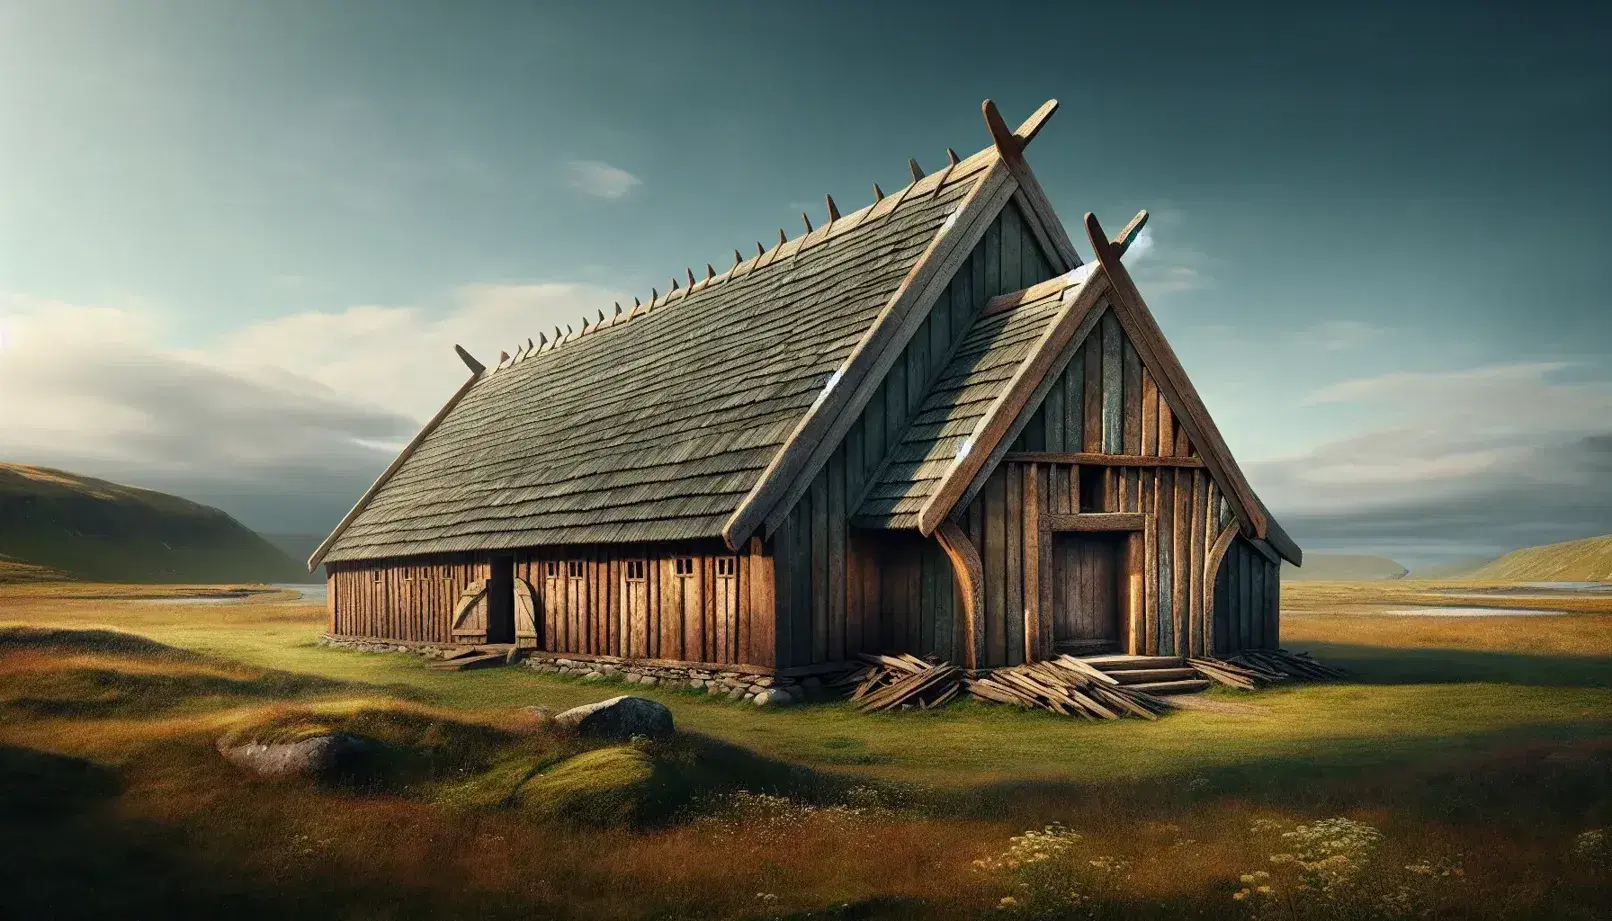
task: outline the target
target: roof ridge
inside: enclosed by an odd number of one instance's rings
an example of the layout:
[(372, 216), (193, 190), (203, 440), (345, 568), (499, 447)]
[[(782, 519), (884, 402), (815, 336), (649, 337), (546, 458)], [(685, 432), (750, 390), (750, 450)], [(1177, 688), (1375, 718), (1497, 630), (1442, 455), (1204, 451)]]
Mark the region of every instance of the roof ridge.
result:
[(948, 163), (942, 170), (925, 175), (912, 157), (907, 161), (915, 179), (894, 193), (886, 194), (874, 183), (875, 201), (852, 213), (841, 215), (831, 195), (824, 197), (831, 220), (815, 229), (805, 213), (801, 213), (807, 231), (793, 238), (785, 238), (783, 229), (779, 230), (780, 241), (769, 249), (757, 241), (757, 254), (749, 259), (740, 258), (740, 250), (734, 249), (736, 260), (731, 268), (718, 274), (708, 262), (706, 278), (696, 280), (691, 267), (686, 269), (688, 285), (681, 288), (675, 275), (671, 279), (671, 287), (663, 295), (654, 287), (647, 305), (635, 298), (632, 310), (624, 310), (617, 301), (613, 315), (607, 317), (602, 309), (593, 321), (584, 315), (580, 330), (567, 326), (563, 334), (557, 324), (552, 341), (541, 331), (535, 343), (529, 336), (523, 345), (518, 344), (513, 354), (504, 351), (484, 377), (490, 377), (536, 355), (550, 353), (567, 343), (626, 324), (637, 318), (737, 278), (744, 277), (856, 229), (869, 220), (881, 220), (896, 211), (907, 199), (928, 192), (932, 197), (946, 187), (974, 176), (987, 164), (997, 147), (989, 145), (961, 161), (952, 149), (947, 147)]

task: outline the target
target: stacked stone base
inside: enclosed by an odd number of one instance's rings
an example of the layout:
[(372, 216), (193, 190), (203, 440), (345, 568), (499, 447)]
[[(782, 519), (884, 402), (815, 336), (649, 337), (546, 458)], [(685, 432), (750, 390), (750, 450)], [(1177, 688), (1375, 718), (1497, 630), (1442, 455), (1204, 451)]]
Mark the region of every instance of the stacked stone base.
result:
[[(831, 697), (825, 682), (837, 676), (811, 676), (799, 678), (751, 674), (691, 666), (650, 665), (611, 657), (601, 657), (585, 660), (568, 658), (557, 654), (523, 650), (522, 664), (540, 673), (560, 675), (590, 682), (613, 682), (699, 691), (736, 702), (748, 702), (758, 706), (775, 706)], [(407, 645), (375, 640), (353, 639), (327, 636), (320, 639), (321, 645), (367, 652), (404, 652), (430, 658), (442, 658), (457, 646)]]

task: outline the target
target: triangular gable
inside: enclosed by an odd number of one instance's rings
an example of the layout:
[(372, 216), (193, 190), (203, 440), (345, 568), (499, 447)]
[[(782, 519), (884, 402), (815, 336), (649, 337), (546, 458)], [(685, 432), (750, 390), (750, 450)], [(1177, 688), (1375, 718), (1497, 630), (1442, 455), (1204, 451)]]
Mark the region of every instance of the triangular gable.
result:
[(729, 547), (737, 547), (763, 526), (769, 535), (779, 526), (833, 455), (960, 265), (1009, 201), (1017, 199), (1035, 234), (1053, 247), (1047, 252), (1060, 270), (1081, 264), (1061, 226), (1023, 160), (1022, 151), (1057, 109), (1056, 99), (1045, 103), (1013, 133), (1008, 133), (993, 103), (988, 100), (982, 105), (996, 144), (971, 158), (987, 157), (983, 177), (947, 227), (913, 268), (868, 333), (835, 374), (834, 384), (801, 420), (724, 527), (723, 533)]
[[(927, 535), (972, 499), (1047, 396), (1056, 381), (1102, 320), (1115, 330), (1100, 345), (1111, 349), (1134, 348), (1143, 377), (1156, 384), (1160, 410), (1171, 433), (1179, 431), (1183, 444), (1166, 447), (1162, 454), (1198, 455), (1228, 499), (1228, 504), (1249, 536), (1269, 541), (1282, 556), (1298, 563), (1302, 552), (1272, 520), (1247, 484), (1203, 404), (1131, 282), (1129, 295), (1114, 281), (1116, 273), (1129, 282), (1119, 258), (1145, 222), (1145, 211), (1112, 242), (1100, 237), (1098, 267), (1089, 279), (1063, 277), (995, 300), (986, 312), (1033, 309), (1053, 297), (1086, 304), (1085, 311), (1062, 319), (1069, 337), (1046, 336), (1022, 363), (1019, 374), (995, 390), (989, 408), (970, 417), (974, 425), (966, 434), (948, 430), (947, 435), (968, 445), (954, 459), (944, 460), (930, 449), (919, 468), (892, 467), (859, 512), (863, 523), (891, 527), (914, 526)], [(1086, 447), (1096, 453), (1120, 454), (1118, 432), (1089, 432)], [(1088, 215), (1088, 231), (1101, 235), (1101, 227)], [(903, 445), (909, 457), (919, 445)]]

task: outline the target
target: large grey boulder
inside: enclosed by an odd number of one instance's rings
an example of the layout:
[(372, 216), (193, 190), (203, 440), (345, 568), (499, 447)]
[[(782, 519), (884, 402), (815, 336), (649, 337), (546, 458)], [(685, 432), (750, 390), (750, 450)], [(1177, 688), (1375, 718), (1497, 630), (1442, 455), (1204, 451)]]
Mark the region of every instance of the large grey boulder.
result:
[(239, 768), (262, 777), (317, 776), (336, 770), (369, 747), (364, 739), (338, 733), (310, 737), (293, 742), (219, 741), (217, 748), (224, 758)]
[(652, 738), (670, 737), (675, 731), (672, 714), (666, 706), (655, 701), (635, 696), (621, 696), (570, 709), (555, 717), (555, 724), (572, 728), (591, 737), (625, 740), (637, 735)]

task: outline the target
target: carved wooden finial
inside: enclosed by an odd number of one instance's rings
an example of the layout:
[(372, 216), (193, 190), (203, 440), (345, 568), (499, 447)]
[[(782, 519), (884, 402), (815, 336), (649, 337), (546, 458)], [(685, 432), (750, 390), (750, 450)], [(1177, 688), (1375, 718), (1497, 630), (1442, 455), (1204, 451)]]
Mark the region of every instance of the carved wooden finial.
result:
[(873, 185), (873, 189), (875, 196), (875, 202), (881, 201), (884, 196), (884, 194), (876, 181)]
[(831, 195), (825, 195), (826, 204), (830, 222), (832, 222), (840, 219), (841, 215)]
[(617, 302), (614, 302), (614, 312), (613, 316), (618, 317), (623, 313), (623, 309), (618, 300)]
[(954, 149), (948, 147), (947, 152), (950, 164), (953, 165), (960, 163), (960, 159)]
[(634, 312), (642, 303), (639, 298), (635, 296), (634, 299)]
[(735, 248), (734, 253), (735, 258), (734, 267), (736, 267), (743, 263), (743, 258), (739, 250)]
[(915, 158), (909, 158), (909, 166), (914, 182), (918, 181), (924, 178), (925, 174)]
[(1013, 134), (1019, 139), (1021, 150), (1031, 142), (1045, 124), (1058, 109), (1060, 103), (1055, 99), (1049, 99), (1018, 127)]
[(688, 282), (688, 287), (692, 288), (696, 282), (691, 267), (687, 267), (686, 270)]
[(780, 227), (778, 234), (779, 240), (777, 244), (781, 246), (787, 242), (787, 237), (784, 230)]
[(526, 350), (529, 352), (535, 348), (535, 345), (532, 339), (529, 336), (526, 342)]
[(548, 341), (546, 334), (540, 333), (538, 340), (538, 347), (541, 348), (547, 345)]
[(572, 326), (568, 324), (566, 327), (566, 335), (568, 336), (572, 335), (573, 331)]
[(1123, 255), (1139, 236), (1149, 218), (1149, 212), (1144, 209), (1138, 212), (1136, 216), (1116, 235), (1112, 242), (1115, 250), (1119, 255)]
[(658, 293), (655, 288), (652, 287), (650, 305), (652, 309), (655, 303), (658, 299)]
[(987, 99), (982, 102), (982, 111), (995, 146), (1002, 157), (1011, 162), (1022, 160), (1022, 149), (1020, 141), (1007, 127), (993, 100)]
[(801, 215), (807, 234), (811, 233), (814, 229), (812, 224), (809, 219), (808, 215), (802, 211)]
[(455, 351), (473, 374), (479, 374), (485, 370), (485, 366), (477, 360), (466, 350), (460, 345), (456, 344), (454, 347)]
[(766, 250), (761, 242), (757, 240), (756, 244), (757, 252), (758, 257), (764, 255)]
[[(605, 313), (601, 309), (597, 311), (597, 322), (603, 322), (605, 318)], [(618, 307), (618, 313), (619, 311), (619, 305)]]
[(679, 289), (679, 281), (674, 275), (670, 280), (671, 287), (670, 287), (669, 291), (675, 291)]
[(714, 269), (710, 263), (706, 264), (707, 273), (706, 280), (708, 281), (715, 277)]
[(505, 351), (501, 350), (499, 354), (499, 361), (500, 365), (504, 364), (504, 363), (509, 361), (510, 355)]

